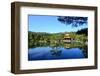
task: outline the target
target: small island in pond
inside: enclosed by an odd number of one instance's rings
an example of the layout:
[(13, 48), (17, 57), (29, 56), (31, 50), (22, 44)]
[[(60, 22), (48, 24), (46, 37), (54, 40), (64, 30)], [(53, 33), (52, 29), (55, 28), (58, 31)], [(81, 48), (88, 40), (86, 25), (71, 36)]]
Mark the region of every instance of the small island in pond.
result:
[(88, 22), (88, 18), (86, 17), (67, 16), (50, 16), (34, 15), (29, 15), (28, 18), (29, 19), (28, 21), (29, 25), (28, 23), (29, 28), (28, 35), (28, 59), (29, 61), (38, 60), (48, 60), (65, 59), (79, 59), (88, 58), (88, 24), (87, 26)]

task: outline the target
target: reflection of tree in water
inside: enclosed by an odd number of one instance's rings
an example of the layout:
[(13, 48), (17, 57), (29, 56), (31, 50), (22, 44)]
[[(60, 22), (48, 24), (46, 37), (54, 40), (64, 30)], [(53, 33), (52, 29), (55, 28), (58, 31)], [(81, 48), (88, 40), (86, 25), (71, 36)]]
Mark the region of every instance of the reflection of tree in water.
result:
[(61, 47), (59, 47), (60, 45), (56, 43), (52, 46), (52, 50), (50, 51), (52, 55), (57, 56), (61, 56), (62, 50), (58, 49)]
[(59, 50), (59, 47), (53, 47), (51, 51), (50, 51), (52, 55), (57, 56), (61, 56), (62, 50)]
[(82, 51), (86, 59), (87, 57), (88, 59), (88, 47), (86, 46), (84, 46), (80, 48)]

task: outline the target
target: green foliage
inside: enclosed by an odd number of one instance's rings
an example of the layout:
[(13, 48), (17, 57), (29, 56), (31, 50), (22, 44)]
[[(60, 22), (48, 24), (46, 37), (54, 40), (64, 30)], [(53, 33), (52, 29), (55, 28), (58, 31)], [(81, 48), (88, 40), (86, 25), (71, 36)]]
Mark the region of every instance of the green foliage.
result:
[(88, 33), (88, 28), (83, 28), (85, 29), (78, 30), (76, 33), (81, 35), (82, 34), (86, 35), (87, 37)]
[(39, 46), (55, 46), (62, 43), (61, 42), (61, 41), (63, 37), (63, 34), (58, 33), (56, 34), (45, 33), (35, 32), (30, 32), (29, 30), (28, 37), (28, 46), (29, 48)]
[(66, 34), (66, 32), (64, 33), (49, 33), (41, 32), (43, 33), (39, 32), (30, 32), (29, 30), (28, 35), (28, 46), (29, 48), (34, 47), (39, 47), (43, 46), (43, 47), (47, 46), (56, 47), (60, 47), (58, 46), (62, 47), (60, 46), (67, 47), (71, 47), (69, 48), (74, 47), (81, 47), (85, 46), (87, 41), (88, 41), (87, 36), (86, 36), (83, 34), (79, 35), (74, 32), (70, 32), (69, 35), (69, 36), (75, 40), (71, 41), (73, 42), (69, 44), (67, 43), (65, 43), (63, 42), (64, 34)]
[(83, 24), (87, 24), (87, 22), (88, 18), (86, 17), (80, 17), (68, 16), (58, 16), (58, 21), (64, 24), (68, 25), (72, 25), (74, 27), (82, 26)]

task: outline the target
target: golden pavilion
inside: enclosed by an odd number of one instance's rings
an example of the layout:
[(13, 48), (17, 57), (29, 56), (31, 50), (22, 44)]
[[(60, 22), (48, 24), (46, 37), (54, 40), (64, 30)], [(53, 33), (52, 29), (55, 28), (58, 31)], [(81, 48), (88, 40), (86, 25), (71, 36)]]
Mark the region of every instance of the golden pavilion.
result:
[(64, 43), (71, 43), (74, 39), (70, 37), (70, 35), (69, 34), (65, 34), (63, 40)]

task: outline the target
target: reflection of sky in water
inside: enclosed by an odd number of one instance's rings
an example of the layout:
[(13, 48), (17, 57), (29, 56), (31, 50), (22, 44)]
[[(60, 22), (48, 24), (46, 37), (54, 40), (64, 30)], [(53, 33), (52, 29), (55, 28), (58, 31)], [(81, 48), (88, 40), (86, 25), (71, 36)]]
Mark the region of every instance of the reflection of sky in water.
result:
[(59, 59), (74, 59), (85, 58), (84, 54), (83, 54), (82, 50), (81, 50), (78, 48), (64, 49), (66, 48), (59, 48), (56, 50), (51, 49), (53, 48), (47, 47), (38, 47), (36, 48), (30, 48), (28, 54), (28, 59), (31, 60), (46, 60)]

